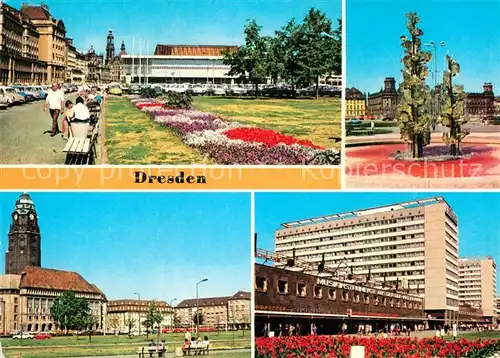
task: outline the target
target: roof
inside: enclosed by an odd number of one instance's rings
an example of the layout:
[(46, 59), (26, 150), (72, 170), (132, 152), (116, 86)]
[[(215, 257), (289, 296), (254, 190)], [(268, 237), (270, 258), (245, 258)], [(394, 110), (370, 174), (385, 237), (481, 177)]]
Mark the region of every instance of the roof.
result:
[(127, 305), (144, 306), (149, 306), (149, 304), (153, 303), (157, 306), (170, 306), (164, 301), (148, 300), (126, 299), (120, 299), (118, 300), (112, 300), (108, 301), (108, 307), (113, 306)]
[(238, 46), (230, 45), (170, 45), (158, 44), (155, 50), (154, 55), (167, 55), (190, 56), (221, 56), (223, 50), (234, 52), (238, 49)]
[(90, 283), (83, 278), (80, 274), (75, 272), (50, 269), (32, 266), (28, 266), (23, 270), (20, 284), (20, 288), (32, 288), (49, 289), (61, 291), (72, 291), (78, 293), (93, 293), (105, 296), (103, 292), (95, 285)]
[(250, 300), (251, 298), (251, 293), (249, 292), (243, 291), (239, 291), (231, 297), (230, 300)]
[(346, 100), (354, 100), (356, 99), (361, 100), (365, 100), (365, 96), (361, 91), (354, 87), (350, 88), (346, 88)]
[(371, 215), (377, 213), (388, 212), (396, 210), (407, 209), (440, 203), (443, 202), (449, 205), (444, 198), (440, 196), (431, 197), (410, 201), (397, 203), (390, 205), (386, 205), (374, 207), (347, 212), (329, 215), (329, 216), (310, 218), (292, 222), (282, 223), (281, 226), (287, 228), (295, 227), (317, 223), (322, 223), (322, 222), (356, 218), (365, 215)]
[(223, 305), (227, 305), (228, 301), (232, 297), (211, 297), (213, 298), (208, 298), (190, 299), (186, 299), (182, 301), (177, 305), (176, 304), (176, 308), (184, 308), (195, 307), (198, 305), (199, 307), (218, 306)]
[(51, 16), (49, 12), (46, 8), (39, 6), (23, 5), (21, 9), (21, 13), (23, 17), (26, 17), (32, 20), (47, 20), (51, 19)]

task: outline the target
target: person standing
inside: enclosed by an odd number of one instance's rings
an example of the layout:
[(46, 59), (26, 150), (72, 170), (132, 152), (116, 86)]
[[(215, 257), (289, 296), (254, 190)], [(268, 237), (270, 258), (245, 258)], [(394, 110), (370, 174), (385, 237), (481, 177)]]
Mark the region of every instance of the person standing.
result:
[(60, 88), (60, 86), (56, 83), (54, 83), (51, 88), (48, 92), (46, 98), (44, 107), (44, 111), (49, 111), (52, 121), (52, 126), (50, 136), (53, 137), (59, 132), (58, 119), (61, 112), (64, 107), (64, 92)]
[(453, 323), (452, 328), (453, 339), (456, 340), (457, 338), (457, 324), (455, 323)]

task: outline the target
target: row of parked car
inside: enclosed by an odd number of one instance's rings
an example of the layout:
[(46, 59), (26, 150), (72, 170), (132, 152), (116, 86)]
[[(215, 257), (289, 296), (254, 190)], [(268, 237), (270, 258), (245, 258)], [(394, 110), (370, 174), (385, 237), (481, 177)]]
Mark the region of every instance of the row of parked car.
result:
[[(51, 86), (43, 85), (14, 85), (12, 86), (0, 86), (0, 108), (6, 108), (8, 107), (45, 99), (49, 90)], [(78, 87), (75, 85), (69, 85), (64, 85), (60, 88), (66, 93), (70, 93), (78, 91)]]
[[(124, 93), (136, 95), (140, 94), (143, 88), (151, 88), (159, 95), (171, 92), (184, 93), (188, 93), (195, 96), (255, 96), (255, 86), (250, 84), (236, 84), (232, 85), (226, 84), (197, 84), (183, 83), (181, 84), (169, 84), (133, 85), (122, 88)], [(305, 88), (296, 89), (289, 85), (266, 85), (259, 85), (259, 95), (264, 96), (275, 97), (316, 96), (316, 87), (312, 86)], [(318, 96), (341, 97), (341, 87), (326, 85), (319, 85), (318, 90)]]
[(33, 333), (25, 332), (18, 332), (11, 337), (14, 339), (30, 339), (41, 340), (48, 339), (52, 338), (52, 334), (43, 332), (34, 334)]

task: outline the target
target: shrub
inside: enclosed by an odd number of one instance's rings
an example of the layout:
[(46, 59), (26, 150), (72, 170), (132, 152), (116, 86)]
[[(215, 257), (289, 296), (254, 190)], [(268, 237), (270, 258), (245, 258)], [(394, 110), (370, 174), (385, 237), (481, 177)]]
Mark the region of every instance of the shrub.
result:
[(192, 98), (190, 93), (169, 92), (165, 97), (165, 101), (164, 105), (165, 107), (174, 108), (188, 109), (191, 108), (192, 104)]
[(147, 88), (141, 88), (140, 93), (141, 98), (155, 98), (159, 96), (159, 92), (158, 92), (154, 89), (150, 87), (145, 87)]

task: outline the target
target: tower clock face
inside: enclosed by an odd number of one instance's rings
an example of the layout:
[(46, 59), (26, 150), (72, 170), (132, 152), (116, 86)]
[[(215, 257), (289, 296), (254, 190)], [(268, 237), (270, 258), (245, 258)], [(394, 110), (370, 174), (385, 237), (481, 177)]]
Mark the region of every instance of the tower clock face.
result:
[(29, 216), (30, 220), (34, 220), (34, 217), (33, 213), (30, 213)]

